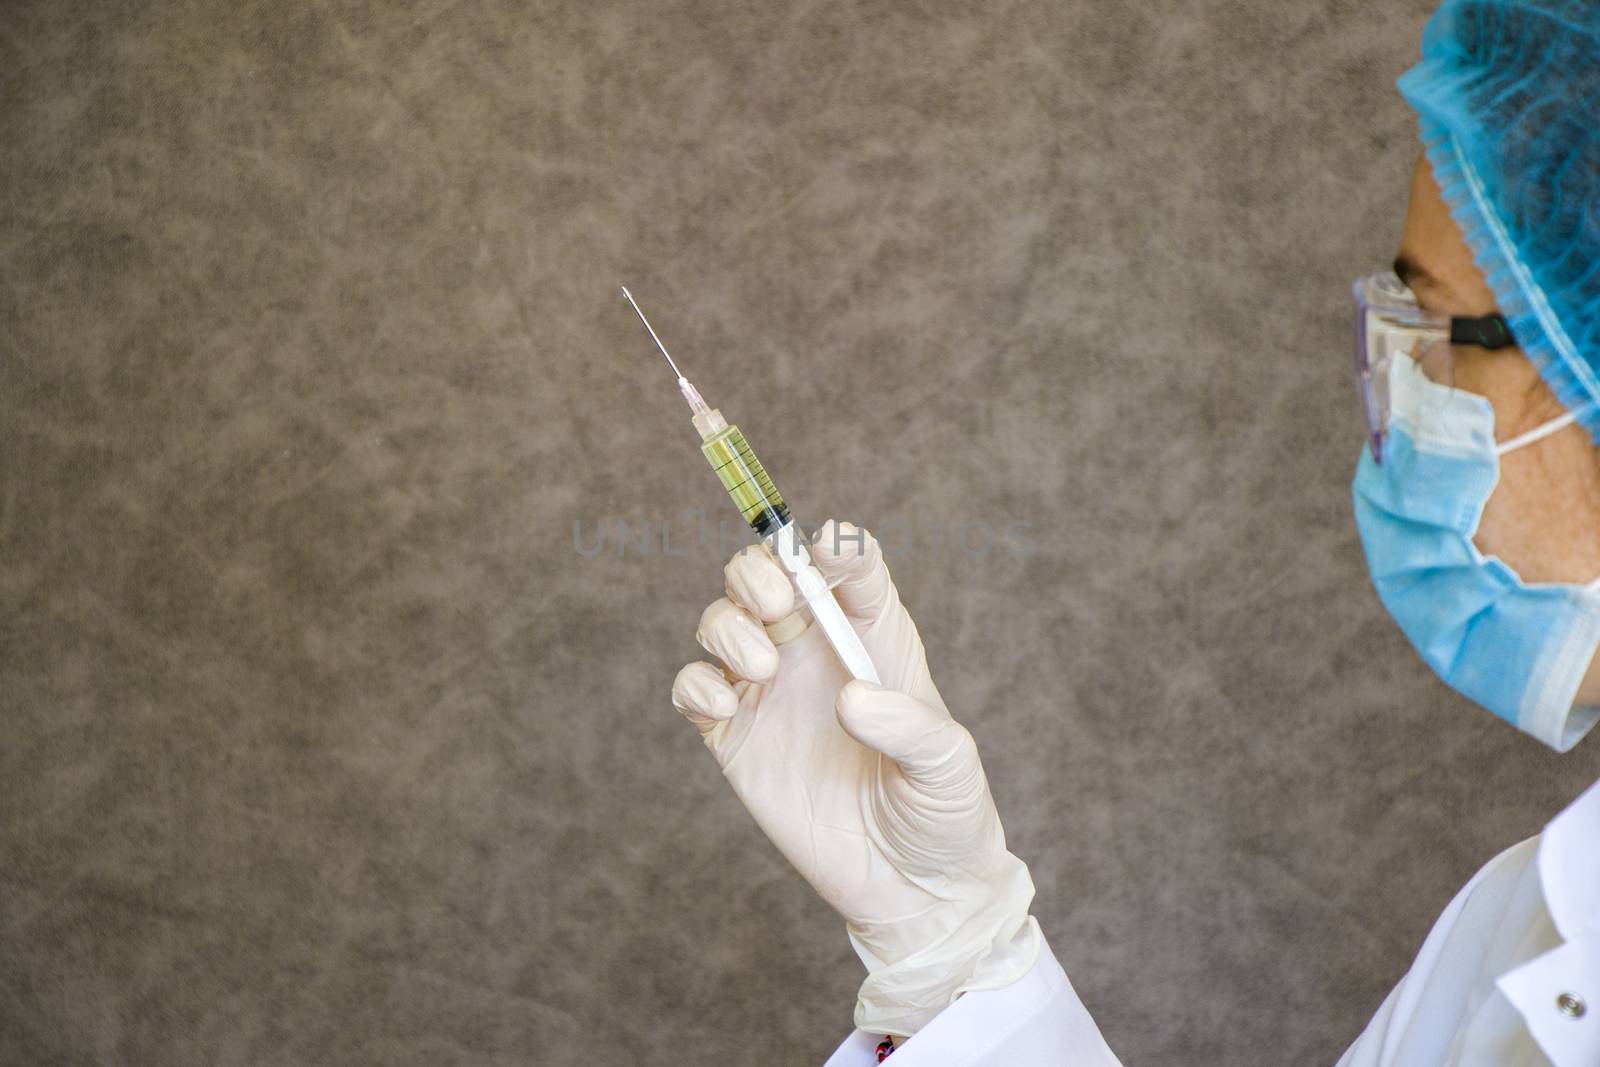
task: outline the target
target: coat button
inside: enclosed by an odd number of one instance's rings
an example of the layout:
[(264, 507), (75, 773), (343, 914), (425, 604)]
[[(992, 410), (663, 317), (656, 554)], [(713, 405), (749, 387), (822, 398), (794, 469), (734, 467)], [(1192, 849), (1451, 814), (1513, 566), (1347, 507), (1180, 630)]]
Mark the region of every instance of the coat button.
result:
[(1583, 1017), (1586, 1013), (1586, 1005), (1584, 1000), (1579, 996), (1573, 993), (1563, 992), (1556, 999), (1556, 1005), (1562, 1014), (1574, 1019)]

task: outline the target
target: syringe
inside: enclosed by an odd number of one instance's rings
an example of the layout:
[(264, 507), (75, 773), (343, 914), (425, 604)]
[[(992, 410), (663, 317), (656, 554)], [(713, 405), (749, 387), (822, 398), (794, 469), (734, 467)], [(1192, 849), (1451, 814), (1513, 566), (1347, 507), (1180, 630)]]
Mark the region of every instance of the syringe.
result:
[(691, 409), (693, 424), (703, 440), (700, 448), (749, 527), (766, 542), (775, 560), (790, 575), (797, 593), (853, 678), (879, 683), (879, 677), (860, 638), (834, 598), (826, 580), (812, 562), (804, 538), (792, 520), (786, 503), (738, 428), (728, 423), (717, 409), (710, 407), (679, 369), (625, 286), (622, 290), (676, 375), (679, 389)]

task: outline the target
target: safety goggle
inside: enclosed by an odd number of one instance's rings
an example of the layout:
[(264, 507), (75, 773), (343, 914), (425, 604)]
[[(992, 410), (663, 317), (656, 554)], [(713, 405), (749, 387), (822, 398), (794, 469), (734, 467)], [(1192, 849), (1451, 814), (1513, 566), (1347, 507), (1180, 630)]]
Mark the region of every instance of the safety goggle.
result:
[(1467, 344), (1493, 350), (1513, 346), (1516, 342), (1506, 321), (1499, 313), (1476, 317), (1438, 315), (1422, 309), (1411, 291), (1392, 270), (1365, 277), (1354, 284), (1354, 364), (1357, 394), (1367, 426), (1373, 460), (1381, 465), (1390, 419), (1389, 370), (1396, 357), (1412, 358), (1429, 379), (1445, 385), (1453, 385), (1454, 365), (1453, 344)]

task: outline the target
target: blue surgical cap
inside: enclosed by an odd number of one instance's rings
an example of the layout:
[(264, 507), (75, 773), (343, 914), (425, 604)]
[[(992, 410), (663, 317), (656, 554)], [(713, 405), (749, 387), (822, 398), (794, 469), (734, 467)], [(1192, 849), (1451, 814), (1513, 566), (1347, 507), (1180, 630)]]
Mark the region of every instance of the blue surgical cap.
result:
[(1423, 142), (1438, 185), (1522, 348), (1558, 397), (1600, 443), (1600, 4), (1592, 0), (1445, 0), (1424, 31), (1421, 61), (1399, 79), (1399, 90), (1419, 115)]

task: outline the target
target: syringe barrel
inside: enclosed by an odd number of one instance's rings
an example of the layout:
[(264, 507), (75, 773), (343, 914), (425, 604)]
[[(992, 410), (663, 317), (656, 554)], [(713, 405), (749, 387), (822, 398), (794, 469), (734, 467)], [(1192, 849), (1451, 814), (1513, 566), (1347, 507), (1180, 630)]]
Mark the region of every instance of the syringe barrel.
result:
[(765, 536), (790, 523), (790, 514), (781, 495), (737, 427), (729, 424), (702, 440), (702, 452), (714, 470), (744, 519), (758, 535)]

